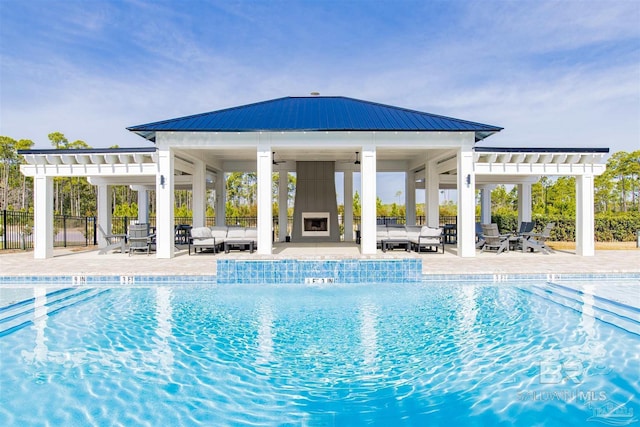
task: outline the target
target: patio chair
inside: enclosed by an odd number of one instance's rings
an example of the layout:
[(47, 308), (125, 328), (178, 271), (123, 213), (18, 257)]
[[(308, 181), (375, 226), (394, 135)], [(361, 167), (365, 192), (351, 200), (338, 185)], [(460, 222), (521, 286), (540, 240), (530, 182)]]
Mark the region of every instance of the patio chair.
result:
[[(199, 248), (201, 252), (207, 249), (211, 249), (214, 254), (216, 253), (224, 242), (224, 238), (216, 238), (209, 227), (194, 227), (190, 230), (189, 249), (189, 255), (191, 255), (191, 248), (193, 247), (195, 253)], [(226, 234), (226, 226), (225, 228), (225, 236)]]
[(100, 224), (97, 224), (98, 231), (102, 237), (102, 239), (106, 242), (106, 246), (100, 248), (98, 254), (105, 254), (111, 250), (120, 249), (121, 254), (125, 252), (126, 234), (107, 234), (101, 226)]
[(547, 223), (545, 227), (541, 233), (523, 233), (523, 237), (521, 242), (522, 246), (522, 251), (525, 252), (529, 251), (534, 252), (540, 251), (544, 254), (547, 254), (555, 252), (546, 244), (546, 240), (550, 238), (550, 233), (556, 223)]
[(445, 253), (444, 246), (444, 239), (443, 228), (434, 228), (426, 226), (423, 226), (420, 231), (418, 236), (410, 238), (412, 248), (417, 252), (426, 252), (438, 252), (438, 247), (441, 246), (443, 255)]
[(129, 256), (136, 251), (146, 251), (148, 256), (153, 244), (153, 239), (155, 235), (149, 233), (149, 224), (133, 224), (129, 226), (129, 233), (128, 237), (129, 245)]
[(502, 235), (500, 234), (498, 229), (497, 224), (482, 224), (483, 235), (485, 242), (482, 249), (483, 251), (495, 249), (498, 254), (509, 251), (509, 240), (510, 234)]
[(475, 226), (476, 240), (476, 249), (482, 249), (485, 243), (485, 240), (483, 234), (482, 225), (481, 223), (477, 222)]

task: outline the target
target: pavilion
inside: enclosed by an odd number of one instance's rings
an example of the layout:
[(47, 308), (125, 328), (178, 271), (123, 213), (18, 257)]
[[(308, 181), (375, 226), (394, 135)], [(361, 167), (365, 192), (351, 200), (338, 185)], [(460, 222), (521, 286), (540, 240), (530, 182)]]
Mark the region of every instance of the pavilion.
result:
[[(272, 172), (279, 172), (279, 220), (281, 224), (287, 221), (287, 172), (296, 172), (299, 178), (294, 219), (294, 231), (306, 214), (326, 214), (327, 221), (335, 221), (335, 172), (344, 173), (344, 241), (354, 241), (352, 202), (354, 172), (361, 172), (361, 254), (376, 254), (376, 172), (405, 172), (406, 224), (416, 224), (416, 190), (424, 190), (426, 222), (431, 226), (439, 226), (439, 189), (457, 188), (458, 202), (457, 234), (458, 256), (475, 257), (475, 221), (476, 189), (481, 192), (482, 223), (490, 222), (490, 191), (497, 184), (517, 185), (519, 221), (531, 221), (531, 185), (542, 176), (576, 176), (576, 253), (583, 256), (594, 256), (594, 177), (604, 172), (607, 148), (479, 148), (475, 144), (500, 131), (500, 127), (344, 97), (312, 96), (282, 98), (195, 115), (129, 127), (133, 131), (156, 146), (136, 148), (61, 150), (50, 149), (21, 151), (27, 164), (21, 166), (22, 173), (35, 178), (34, 258), (53, 257), (53, 177), (86, 176), (98, 189), (98, 222), (106, 231), (111, 228), (111, 185), (130, 185), (138, 191), (139, 218), (144, 221), (148, 216), (148, 190), (155, 190), (156, 208), (157, 258), (174, 257), (174, 189), (187, 188), (193, 191), (193, 226), (204, 226), (207, 188), (215, 188), (216, 223), (225, 225), (225, 172), (255, 172), (257, 176), (257, 204), (258, 254), (269, 255), (272, 251)], [(336, 239), (328, 234), (306, 235), (302, 232), (298, 239)], [(282, 226), (276, 240), (284, 241), (287, 230)]]

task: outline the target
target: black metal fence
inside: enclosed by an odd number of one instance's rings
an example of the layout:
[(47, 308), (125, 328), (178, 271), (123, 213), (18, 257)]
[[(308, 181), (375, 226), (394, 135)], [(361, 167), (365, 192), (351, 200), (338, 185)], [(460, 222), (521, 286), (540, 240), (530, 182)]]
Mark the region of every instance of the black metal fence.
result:
[[(88, 246), (97, 244), (97, 221), (95, 217), (84, 217), (55, 215), (53, 220), (54, 226), (54, 247)], [(33, 249), (33, 230), (34, 222), (33, 213), (2, 210), (0, 214), (0, 249)], [(137, 222), (137, 217), (112, 217), (112, 229), (105, 232), (127, 234), (129, 224)], [(257, 217), (226, 217), (225, 221), (226, 225), (246, 227), (257, 227)], [(399, 217), (381, 216), (377, 218), (377, 224), (405, 224), (405, 217)], [(192, 217), (174, 217), (174, 226), (185, 225), (192, 225)], [(456, 224), (457, 218), (453, 216), (440, 217), (440, 225), (451, 224)], [(278, 216), (273, 216), (273, 235), (278, 237), (280, 225)], [(215, 217), (205, 217), (205, 226), (215, 226)], [(361, 219), (358, 215), (353, 217), (354, 230), (359, 229)], [(288, 217), (287, 226), (287, 235), (291, 235), (293, 217)], [(425, 225), (425, 216), (417, 216), (416, 225)], [(156, 227), (156, 217), (152, 215), (149, 220), (151, 226)], [(342, 231), (344, 226), (343, 215), (339, 215), (339, 224)]]

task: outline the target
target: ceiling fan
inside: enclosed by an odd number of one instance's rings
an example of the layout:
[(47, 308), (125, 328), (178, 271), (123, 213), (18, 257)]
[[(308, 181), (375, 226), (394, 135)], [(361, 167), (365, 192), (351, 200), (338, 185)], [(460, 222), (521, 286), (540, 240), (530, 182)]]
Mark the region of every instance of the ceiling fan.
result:
[(285, 160), (277, 161), (276, 162), (275, 155), (277, 153), (273, 152), (272, 153), (272, 164), (274, 165), (278, 165), (282, 163), (286, 163), (286, 161)]

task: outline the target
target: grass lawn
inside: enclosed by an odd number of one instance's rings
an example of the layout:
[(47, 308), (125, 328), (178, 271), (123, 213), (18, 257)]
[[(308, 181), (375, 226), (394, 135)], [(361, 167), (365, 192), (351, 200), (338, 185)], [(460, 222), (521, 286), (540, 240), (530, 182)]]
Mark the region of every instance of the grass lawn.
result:
[[(595, 242), (595, 250), (631, 250), (636, 249), (636, 242), (634, 241), (632, 242)], [(575, 242), (554, 242), (546, 241), (547, 244), (554, 249), (563, 250), (575, 250)]]

